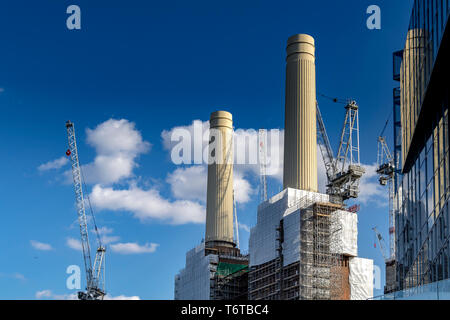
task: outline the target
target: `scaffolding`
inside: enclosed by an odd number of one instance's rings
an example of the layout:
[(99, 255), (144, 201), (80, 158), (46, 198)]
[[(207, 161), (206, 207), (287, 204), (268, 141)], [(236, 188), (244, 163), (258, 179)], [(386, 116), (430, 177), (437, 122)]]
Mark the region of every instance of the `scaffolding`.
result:
[(334, 253), (331, 249), (338, 244), (331, 243), (337, 238), (332, 236), (339, 224), (335, 221), (334, 212), (343, 208), (338, 204), (314, 202), (314, 204), (302, 210), (301, 216), (300, 239), (300, 262), (299, 266), (300, 280), (300, 300), (326, 300), (343, 299), (347, 298), (345, 292), (346, 286), (348, 281), (345, 277), (348, 266), (346, 259), (342, 254)]
[(187, 252), (185, 268), (180, 271), (175, 277), (175, 290), (174, 292), (175, 300), (247, 300), (248, 292), (248, 266), (249, 256), (246, 254), (242, 254), (238, 248), (224, 247), (206, 247), (203, 241), (201, 244)]
[[(288, 205), (288, 209), (283, 213), (278, 225), (273, 227), (276, 231), (276, 237), (272, 238), (275, 243), (274, 247), (278, 253), (270, 260), (261, 264), (251, 266), (249, 273), (249, 300), (268, 300), (272, 299), (283, 300), (312, 299), (317, 300), (326, 299), (337, 300), (350, 298), (349, 270), (349, 260), (351, 255), (356, 255), (356, 248), (348, 244), (355, 242), (355, 232), (357, 220), (355, 214), (344, 211), (342, 205), (328, 202), (321, 194), (309, 193)], [(269, 243), (265, 243), (265, 247), (271, 247)], [(351, 214), (348, 218), (344, 213)]]
[(282, 264), (279, 258), (274, 259), (261, 265), (251, 267), (248, 275), (249, 279), (249, 300), (280, 300), (280, 275), (282, 268)]
[(248, 260), (244, 261), (220, 261), (219, 257), (219, 263), (214, 278), (214, 284), (212, 287), (212, 293), (211, 300), (247, 300), (248, 294)]

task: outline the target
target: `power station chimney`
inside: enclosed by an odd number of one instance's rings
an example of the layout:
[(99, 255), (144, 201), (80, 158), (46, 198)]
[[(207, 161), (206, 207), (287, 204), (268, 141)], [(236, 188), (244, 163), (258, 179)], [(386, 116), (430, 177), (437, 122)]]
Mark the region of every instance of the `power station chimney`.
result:
[(235, 247), (233, 232), (233, 145), (233, 126), (231, 113), (224, 111), (217, 111), (210, 114), (210, 140), (209, 149), (210, 161), (208, 167), (207, 194), (206, 213), (206, 227), (205, 246), (209, 248), (220, 247)]
[(315, 54), (314, 38), (306, 34), (297, 34), (289, 38), (287, 44), (285, 110), (284, 162), (283, 183), (284, 188), (292, 188), (314, 192), (318, 191), (317, 164), (316, 109)]

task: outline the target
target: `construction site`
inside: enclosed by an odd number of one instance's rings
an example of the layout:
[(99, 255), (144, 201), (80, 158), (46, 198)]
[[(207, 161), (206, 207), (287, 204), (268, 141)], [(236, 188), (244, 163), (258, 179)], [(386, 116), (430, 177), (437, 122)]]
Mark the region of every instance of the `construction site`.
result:
[[(313, 305), (317, 313), (316, 303), (276, 303), (263, 301), (338, 300), (450, 300), (450, 137), (449, 112), (450, 0), (413, 0), (350, 4), (289, 1), (276, 6), (272, 3), (180, 2), (167, 4), (147, 1), (128, 6), (83, 3), (83, 25), (80, 5), (23, 5), (12, 1), (5, 5), (3, 65), (0, 100), (4, 108), (3, 200), (4, 226), (2, 251), (5, 258), (0, 272), (1, 300), (179, 300), (162, 306), (162, 313), (170, 318), (200, 316), (227, 318), (259, 315), (256, 307), (267, 307), (269, 319), (288, 305)], [(231, 303), (194, 302), (198, 300), (235, 301)]]
[[(412, 114), (408, 93), (415, 99), (416, 92), (410, 88), (417, 75), (416, 65), (409, 60), (429, 54), (424, 39), (426, 35), (421, 29), (413, 28), (408, 31), (405, 49), (394, 53), (394, 79), (401, 86), (393, 90), (393, 117), (394, 147), (391, 153), (385, 134), (389, 119), (378, 137), (378, 151), (375, 171), (381, 186), (388, 186), (389, 247), (376, 226), (372, 228), (375, 238), (384, 259), (386, 279), (383, 296), (374, 297), (374, 260), (360, 257), (358, 251), (358, 204), (349, 206), (348, 201), (357, 199), (360, 192), (360, 182), (366, 171), (360, 161), (359, 126), (359, 105), (355, 100), (324, 97), (344, 107), (344, 121), (339, 135), (337, 148), (333, 151), (317, 99), (315, 57), (316, 50), (314, 38), (306, 34), (297, 34), (288, 38), (286, 49), (286, 67), (284, 129), (283, 188), (269, 197), (267, 189), (267, 169), (270, 157), (267, 153), (267, 129), (260, 129), (258, 135), (258, 157), (261, 198), (256, 211), (256, 221), (251, 228), (247, 252), (242, 252), (239, 242), (236, 202), (233, 184), (234, 156), (234, 130), (232, 113), (224, 110), (212, 112), (209, 119), (209, 131), (205, 234), (201, 243), (187, 252), (184, 266), (174, 278), (174, 300), (334, 300), (411, 299), (415, 296), (430, 299), (448, 298), (448, 223), (449, 209), (447, 196), (448, 182), (448, 105), (434, 111), (437, 119), (421, 118), (422, 123), (433, 123), (433, 129), (419, 126), (419, 132), (428, 136), (427, 140), (416, 141), (416, 149), (409, 150), (410, 136), (405, 135), (404, 127), (408, 128), (408, 116)], [(104, 263), (106, 248), (102, 243), (88, 196), (83, 194), (84, 179), (79, 162), (74, 125), (70, 120), (66, 124), (69, 148), (66, 153), (71, 162), (86, 279), (86, 290), (77, 293), (80, 300), (103, 300), (106, 294), (104, 279)], [(95, 258), (91, 259), (86, 210), (90, 213), (97, 239)], [(326, 176), (326, 190), (318, 191), (318, 165), (323, 160)], [(448, 94), (447, 88), (438, 88), (442, 95)], [(448, 42), (448, 29), (444, 38)]]
[[(346, 208), (346, 200), (358, 198), (360, 180), (364, 173), (364, 168), (360, 165), (358, 104), (354, 100), (334, 101), (345, 105), (345, 116), (336, 157), (332, 150), (316, 98), (315, 69), (315, 43), (311, 35), (299, 34), (289, 38), (287, 42), (283, 190), (268, 199), (265, 168), (266, 162), (266, 131), (261, 129), (259, 135), (259, 159), (261, 174), (261, 202), (258, 207), (256, 224), (251, 228), (248, 255), (241, 254), (233, 228), (237, 223), (233, 186), (232, 138), (233, 134), (232, 115), (225, 111), (212, 112), (209, 126), (220, 131), (220, 158), (208, 166), (207, 205), (205, 239), (202, 243), (187, 253), (185, 266), (175, 277), (174, 295), (176, 300), (356, 300), (364, 300), (373, 297), (373, 261), (358, 257), (357, 242), (358, 228), (357, 206)], [(318, 146), (322, 155), (328, 180), (326, 194), (318, 193), (318, 168), (317, 150)], [(217, 138), (210, 136), (210, 142)]]

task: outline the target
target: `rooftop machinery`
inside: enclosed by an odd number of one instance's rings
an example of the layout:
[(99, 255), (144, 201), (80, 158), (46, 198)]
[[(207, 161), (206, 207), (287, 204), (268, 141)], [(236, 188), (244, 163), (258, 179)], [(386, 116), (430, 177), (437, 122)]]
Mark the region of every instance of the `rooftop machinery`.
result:
[[(357, 198), (359, 193), (359, 182), (365, 170), (360, 164), (359, 137), (359, 125), (358, 106), (355, 101), (350, 100), (345, 103), (346, 113), (343, 126), (341, 133), (337, 156), (334, 156), (320, 111), (318, 103), (316, 101), (317, 129), (317, 135), (318, 145), (323, 158), (327, 177), (327, 189), (326, 193), (330, 196), (330, 201), (341, 204), (346, 200), (353, 198)], [(332, 102), (337, 102), (342, 103), (342, 101), (334, 98)]]
[(103, 300), (105, 294), (105, 278), (104, 274), (105, 270), (105, 255), (106, 249), (102, 244), (91, 205), (88, 196), (87, 198), (91, 213), (98, 244), (94, 264), (92, 266), (88, 233), (87, 220), (85, 210), (85, 202), (83, 192), (83, 178), (78, 156), (74, 125), (71, 121), (67, 121), (66, 125), (69, 149), (67, 150), (66, 154), (71, 160), (72, 171), (75, 193), (77, 211), (81, 237), (81, 242), (85, 267), (86, 279), (86, 292), (78, 291), (78, 298), (81, 300)]

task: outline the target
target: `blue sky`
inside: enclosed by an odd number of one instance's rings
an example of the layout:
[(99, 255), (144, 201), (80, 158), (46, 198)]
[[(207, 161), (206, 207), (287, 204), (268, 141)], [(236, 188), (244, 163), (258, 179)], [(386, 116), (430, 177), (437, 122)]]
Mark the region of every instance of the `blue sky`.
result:
[[(66, 267), (73, 264), (82, 265), (82, 253), (67, 246), (68, 238), (79, 239), (72, 184), (67, 183), (68, 163), (59, 168), (39, 167), (62, 157), (68, 146), (64, 122), (69, 119), (75, 123), (81, 161), (89, 173), (88, 193), (97, 185), (99, 191), (123, 191), (144, 201), (143, 207), (98, 196), (96, 214), (98, 225), (107, 228), (110, 244), (130, 244), (109, 251), (107, 258), (107, 288), (110, 296), (137, 296), (143, 299), (173, 299), (173, 277), (184, 265), (185, 253), (200, 242), (204, 234), (204, 223), (198, 223), (197, 207), (184, 211), (183, 201), (203, 207), (202, 200), (189, 194), (174, 178), (201, 177), (201, 170), (173, 165), (161, 134), (178, 126), (188, 126), (195, 120), (207, 121), (212, 110), (223, 109), (232, 112), (236, 129), (284, 128), (285, 45), (288, 37), (297, 33), (310, 33), (316, 40), (317, 91), (330, 96), (356, 99), (360, 107), (361, 149), (362, 163), (370, 165), (376, 162), (376, 140), (392, 108), (392, 52), (401, 49), (404, 42), (413, 1), (359, 0), (337, 1), (226, 1), (174, 1), (170, 2), (130, 1), (29, 1), (16, 0), (0, 2), (0, 32), (2, 43), (0, 54), (0, 139), (2, 148), (0, 162), (2, 173), (0, 187), (0, 299), (33, 299), (37, 297), (52, 298), (75, 293), (66, 288)], [(365, 183), (365, 197), (359, 200), (359, 256), (375, 259), (376, 265), (383, 266), (381, 253), (373, 247), (374, 238), (371, 228), (377, 225), (387, 239), (387, 192), (377, 186), (376, 177), (370, 176)], [(258, 199), (258, 177), (249, 170), (239, 177), (245, 186), (238, 208), (239, 221), (248, 226), (255, 225)], [(344, 117), (343, 106), (318, 97), (328, 134), (335, 148)], [(69, 31), (66, 27), (66, 7), (75, 3), (81, 7), (81, 30)], [(365, 9), (373, 3), (381, 7), (381, 30), (367, 30)], [(120, 175), (115, 176), (95, 163), (103, 157), (124, 160)], [(242, 249), (246, 251), (249, 233), (243, 227), (240, 231)], [(280, 189), (279, 179), (269, 179), (269, 195)], [(157, 199), (163, 208), (147, 209), (146, 201)], [(117, 154), (113, 144), (122, 138), (126, 140)], [(185, 222), (175, 220), (188, 214)], [(38, 246), (33, 240), (52, 247)], [(194, 183), (192, 189), (203, 190)]]

